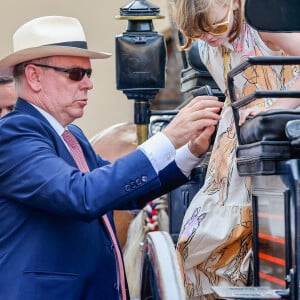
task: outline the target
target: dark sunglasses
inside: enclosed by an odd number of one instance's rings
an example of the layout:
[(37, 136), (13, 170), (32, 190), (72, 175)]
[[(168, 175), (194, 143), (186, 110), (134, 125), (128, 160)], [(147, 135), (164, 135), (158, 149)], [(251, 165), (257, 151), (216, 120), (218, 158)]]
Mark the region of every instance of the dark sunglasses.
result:
[(92, 69), (86, 69), (77, 67), (73, 68), (65, 68), (47, 65), (35, 63), (29, 63), (25, 65), (25, 67), (30, 64), (40, 67), (49, 68), (53, 69), (56, 71), (61, 72), (68, 73), (70, 79), (74, 81), (81, 81), (85, 75), (85, 74), (90, 78), (92, 73)]

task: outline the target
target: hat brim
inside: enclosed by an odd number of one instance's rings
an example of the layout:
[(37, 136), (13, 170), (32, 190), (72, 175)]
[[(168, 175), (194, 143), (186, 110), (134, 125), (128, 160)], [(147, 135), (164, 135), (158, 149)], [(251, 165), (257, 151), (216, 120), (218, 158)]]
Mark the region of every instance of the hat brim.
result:
[(17, 51), (7, 56), (0, 60), (0, 74), (12, 75), (13, 67), (18, 64), (35, 59), (52, 56), (69, 56), (84, 57), (92, 59), (103, 59), (108, 58), (112, 55), (110, 53), (100, 52), (96, 52), (84, 49), (72, 47), (64, 46), (41, 46), (39, 47), (29, 48), (22, 50)]

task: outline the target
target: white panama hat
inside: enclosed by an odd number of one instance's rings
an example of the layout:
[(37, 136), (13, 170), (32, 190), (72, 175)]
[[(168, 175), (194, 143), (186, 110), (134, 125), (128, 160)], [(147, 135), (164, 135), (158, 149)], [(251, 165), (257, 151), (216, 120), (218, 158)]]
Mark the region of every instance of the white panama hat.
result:
[(111, 53), (100, 52), (96, 52), (88, 50), (85, 34), (80, 22), (76, 18), (61, 16), (46, 16), (34, 19), (26, 23), (17, 29), (13, 36), (13, 53), (5, 57), (0, 60), (0, 73), (7, 74), (12, 74), (13, 67), (17, 64), (39, 58), (53, 56), (73, 56), (86, 57), (92, 59), (102, 59), (110, 57)]

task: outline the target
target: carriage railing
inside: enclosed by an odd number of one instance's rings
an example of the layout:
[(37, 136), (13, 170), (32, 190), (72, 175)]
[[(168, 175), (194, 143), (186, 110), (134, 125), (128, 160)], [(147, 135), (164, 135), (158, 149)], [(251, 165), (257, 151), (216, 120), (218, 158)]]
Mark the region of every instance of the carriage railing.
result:
[[(237, 158), (238, 169), (240, 176), (251, 176), (252, 184), (254, 263), (254, 283), (252, 287), (238, 289), (232, 288), (216, 289), (217, 293), (224, 298), (250, 299), (252, 294), (255, 299), (273, 299), (277, 298), (292, 299), (298, 299), (299, 291), (299, 280), (298, 276), (299, 262), (299, 226), (298, 215), (300, 203), (299, 192), (299, 151), (293, 149), (299, 147), (299, 142), (295, 142), (300, 136), (286, 133), (284, 138), (281, 133), (287, 131), (290, 124), (289, 119), (293, 117), (299, 119), (300, 111), (282, 110), (275, 111), (273, 115), (273, 126), (268, 123), (264, 123), (264, 118), (271, 118), (268, 112), (259, 114), (246, 120), (245, 125), (239, 126), (240, 110), (259, 98), (300, 98), (300, 91), (282, 91), (258, 90), (245, 97), (238, 98), (235, 89), (235, 78), (248, 68), (255, 65), (300, 65), (300, 57), (249, 57), (246, 61), (228, 73), (228, 86), (233, 112), (238, 141)], [(262, 134), (256, 134), (262, 139), (249, 142), (241, 135), (245, 134), (244, 128), (258, 130), (254, 127), (258, 124), (267, 125)], [(276, 129), (276, 122), (279, 117), (285, 120), (280, 125), (281, 134), (276, 137), (276, 133), (269, 135), (275, 139), (273, 140), (263, 134)], [(295, 132), (300, 126), (298, 122), (291, 130)], [(250, 127), (251, 121), (254, 126)]]
[(243, 72), (248, 68), (252, 66), (261, 65), (267, 66), (286, 65), (299, 65), (300, 61), (300, 57), (295, 56), (291, 57), (263, 57), (251, 56), (253, 57), (248, 57), (246, 61), (235, 68), (228, 73), (228, 89), (230, 97), (232, 103), (233, 111), (236, 127), (237, 135), (239, 143), (241, 143), (240, 136), (239, 115), (239, 109), (259, 98), (300, 98), (300, 91), (292, 91), (256, 90), (251, 94), (239, 99), (235, 90), (235, 78)]

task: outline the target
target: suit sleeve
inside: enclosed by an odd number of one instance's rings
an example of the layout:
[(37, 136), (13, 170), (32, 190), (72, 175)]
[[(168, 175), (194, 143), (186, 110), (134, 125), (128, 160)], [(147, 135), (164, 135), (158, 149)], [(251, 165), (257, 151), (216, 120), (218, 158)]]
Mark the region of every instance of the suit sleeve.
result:
[(94, 152), (90, 152), (90, 147), (85, 147), (91, 171), (84, 174), (79, 171), (69, 153), (60, 139), (51, 135), (45, 126), (33, 118), (26, 120), (27, 116), (21, 116), (18, 120), (11, 121), (7, 119), (5, 126), (1, 126), (0, 133), (1, 138), (0, 149), (0, 169), (1, 179), (0, 184), (1, 194), (0, 199), (20, 202), (25, 205), (43, 210), (52, 213), (81, 219), (89, 221), (117, 208), (129, 209), (143, 207), (146, 202), (160, 195), (173, 188), (186, 178), (173, 162), (157, 175), (146, 156), (139, 149), (111, 164), (96, 156)]

